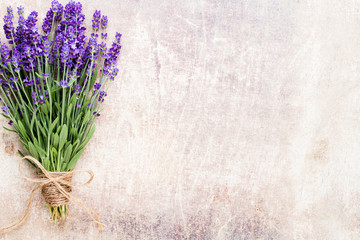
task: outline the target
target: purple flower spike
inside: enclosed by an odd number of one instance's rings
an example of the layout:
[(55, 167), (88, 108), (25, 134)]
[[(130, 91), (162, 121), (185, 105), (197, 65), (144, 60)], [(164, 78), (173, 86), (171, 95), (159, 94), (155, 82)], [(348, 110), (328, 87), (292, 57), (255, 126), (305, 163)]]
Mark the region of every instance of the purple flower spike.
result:
[(99, 28), (101, 16), (101, 12), (100, 10), (96, 10), (93, 16), (92, 25), (93, 30), (96, 32)]
[(98, 117), (101, 115), (95, 111), (94, 113), (93, 111), (93, 115), (97, 115), (95, 116)]
[(101, 37), (104, 39), (107, 39), (107, 33), (101, 33)]
[[(106, 60), (105, 58), (103, 72), (105, 76), (109, 76), (113, 79), (114, 74), (112, 69), (116, 66), (118, 55), (119, 57), (121, 47), (120, 43), (121, 37), (122, 36), (120, 33), (116, 33), (116, 41), (113, 42), (112, 47), (111, 47), (106, 55)], [(117, 72), (115, 69), (115, 73), (117, 74)]]
[(13, 122), (11, 119), (8, 123), (11, 127), (13, 123)]
[(32, 92), (31, 95), (31, 96), (34, 100), (37, 96), (37, 93), (36, 92)]
[(81, 104), (80, 103), (76, 105), (78, 106), (76, 107), (81, 108)]
[(101, 27), (102, 29), (106, 29), (108, 24), (108, 17), (104, 15), (103, 15), (101, 19)]
[(104, 99), (107, 95), (107, 93), (105, 91), (101, 91), (99, 96), (98, 101), (102, 103), (103, 101), (104, 103)]
[(45, 40), (43, 42), (43, 55), (47, 58), (49, 57), (50, 53), (50, 47), (52, 42), (50, 42), (46, 37)]
[(79, 94), (81, 90), (81, 86), (78, 84), (77, 83), (74, 87), (74, 91), (76, 94), (77, 96)]
[(113, 68), (112, 72), (111, 73), (110, 78), (113, 82), (114, 80), (117, 75), (119, 71), (119, 69), (117, 68)]
[[(57, 0), (53, 0), (55, 1), (52, 1), (52, 7), (47, 13), (42, 26), (44, 32), (46, 36), (50, 33), (53, 25), (53, 19), (56, 21), (61, 21), (63, 12), (63, 7)], [(55, 17), (54, 19), (54, 14), (56, 14)]]
[[(14, 25), (12, 19), (13, 18), (9, 15), (5, 15), (3, 19), (5, 24), (4, 24), (3, 28), (5, 33), (6, 38), (8, 39), (12, 39), (12, 37), (14, 34)], [(12, 44), (12, 41), (11, 42)]]
[(65, 87), (69, 87), (69, 86), (67, 81), (62, 80), (62, 82), (61, 80), (59, 84), (62, 85), (60, 86), (67, 88)]
[(116, 43), (120, 44), (120, 41), (122, 34), (121, 34), (117, 32), (116, 33), (116, 37), (115, 35), (116, 41)]
[(69, 58), (70, 49), (69, 45), (65, 43), (62, 49), (62, 51), (60, 55), (61, 55), (61, 62), (66, 63), (66, 62)]
[(4, 63), (5, 62), (10, 58), (10, 51), (6, 44), (2, 44), (0, 47), (0, 51), (1, 59)]
[(105, 57), (106, 56), (107, 46), (106, 48), (106, 43), (103, 42), (97, 46), (99, 46), (99, 53), (101, 57)]
[(34, 81), (33, 80), (29, 80), (26, 76), (23, 80), (24, 85), (29, 86), (34, 85)]
[(100, 89), (101, 85), (100, 83), (95, 83), (94, 88), (96, 90)]
[(8, 115), (9, 114), (9, 110), (7, 106), (5, 105), (1, 107), (1, 108), (4, 113), (4, 114)]
[(56, 0), (53, 0), (52, 2), (52, 6), (51, 10), (55, 13), (56, 13), (55, 19), (56, 21), (60, 21), (62, 17), (63, 10), (63, 6)]
[(46, 36), (51, 33), (50, 32), (52, 27), (53, 13), (51, 10), (49, 10), (46, 15), (45, 20), (44, 18), (42, 28)]
[(22, 6), (18, 7), (18, 14), (19, 16), (23, 16), (24, 12), (24, 8), (25, 7)]
[(44, 99), (44, 95), (39, 95), (40, 100), (39, 98), (38, 103), (44, 103), (47, 101)]
[(19, 51), (15, 50), (17, 51), (14, 51), (12, 56), (12, 60), (11, 60), (14, 66), (14, 70), (17, 72), (20, 71), (19, 65), (20, 59), (21, 56)]
[(7, 7), (7, 12), (8, 16), (12, 17), (10, 18), (13, 19), (14, 18), (13, 11), (12, 7), (10, 6)]

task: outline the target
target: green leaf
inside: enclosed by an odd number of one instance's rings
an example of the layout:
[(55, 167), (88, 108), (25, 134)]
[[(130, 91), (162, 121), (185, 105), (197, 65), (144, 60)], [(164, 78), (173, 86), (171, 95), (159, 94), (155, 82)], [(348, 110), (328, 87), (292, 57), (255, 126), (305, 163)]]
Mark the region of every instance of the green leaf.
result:
[(45, 78), (44, 77), (44, 76), (41, 75), (36, 72), (34, 73), (41, 79)]
[(52, 148), (52, 152), (55, 159), (57, 155), (57, 150), (53, 147)]
[(18, 120), (17, 124), (20, 132), (22, 135), (23, 137), (27, 139), (28, 137), (26, 132), (27, 132), (24, 126), (21, 121), (22, 120)]
[(71, 128), (70, 133), (70, 135), (74, 138), (72, 139), (77, 139), (78, 133), (77, 128)]
[(55, 102), (55, 105), (58, 111), (61, 111), (61, 107), (59, 103), (60, 102)]
[(61, 126), (58, 126), (56, 133), (59, 135), (61, 130)]
[(95, 125), (93, 125), (91, 129), (90, 129), (86, 135), (85, 139), (84, 140), (80, 146), (79, 147), (80, 149), (84, 148), (87, 143), (89, 142), (95, 131)]
[(72, 153), (72, 150), (73, 148), (71, 143), (66, 149), (65, 153), (64, 154), (64, 159), (65, 161), (69, 161)]
[(43, 126), (40, 124), (38, 126), (40, 130), (44, 137), (45, 138), (47, 138), (47, 133)]
[(59, 143), (59, 136), (56, 132), (54, 135), (53, 143), (53, 147), (57, 148)]
[(71, 98), (70, 101), (74, 106), (77, 99), (78, 96), (74, 93)]
[(34, 145), (37, 151), (40, 155), (41, 157), (45, 157), (46, 153), (44, 149), (43, 149), (35, 142), (34, 141)]
[(73, 150), (74, 148), (73, 152), (76, 152), (77, 150), (78, 145), (79, 147), (80, 141), (78, 138), (73, 144)]
[(59, 91), (61, 89), (62, 89), (61, 85), (60, 87), (55, 87), (51, 90), (51, 94), (52, 93)]
[(42, 159), (42, 165), (47, 169), (49, 169), (50, 165), (50, 162), (48, 157), (46, 157)]
[(48, 115), (49, 111), (48, 113), (48, 108), (47, 104), (42, 104), (41, 106), (41, 110), (46, 114), (44, 115)]
[(37, 151), (34, 145), (30, 142), (28, 142), (29, 149), (30, 153), (34, 158), (38, 159), (39, 156)]
[(62, 127), (60, 134), (59, 147), (59, 149), (63, 149), (62, 148), (66, 142), (68, 133), (68, 130), (66, 125), (65, 123)]
[(90, 116), (90, 111), (87, 111), (83, 119), (83, 121), (85, 124), (88, 120)]
[(14, 130), (9, 129), (3, 126), (4, 129), (8, 131), (16, 133), (16, 131)]
[(81, 112), (78, 116), (74, 122), (76, 124), (83, 115), (83, 112)]
[(9, 116), (2, 113), (1, 114), (2, 116), (8, 119), (10, 119), (10, 117)]
[(68, 105), (67, 115), (67, 119), (70, 119), (70, 117), (72, 110), (72, 103), (70, 103), (69, 107)]
[(25, 141), (20, 138), (19, 139), (19, 140), (23, 147), (29, 152), (28, 145)]
[(33, 115), (30, 125), (30, 129), (34, 129), (33, 128), (35, 122), (36, 116), (36, 110), (33, 114)]
[(67, 171), (71, 171), (74, 167), (76, 163), (83, 153), (84, 151), (84, 149), (82, 149), (76, 154), (74, 154), (76, 155), (72, 158), (67, 166), (67, 170), (66, 168)]
[(49, 131), (49, 132), (53, 133), (52, 132), (56, 125), (59, 119), (59, 117), (57, 117), (52, 123), (50, 126)]
[(22, 157), (26, 156), (19, 150), (18, 151), (19, 155)]

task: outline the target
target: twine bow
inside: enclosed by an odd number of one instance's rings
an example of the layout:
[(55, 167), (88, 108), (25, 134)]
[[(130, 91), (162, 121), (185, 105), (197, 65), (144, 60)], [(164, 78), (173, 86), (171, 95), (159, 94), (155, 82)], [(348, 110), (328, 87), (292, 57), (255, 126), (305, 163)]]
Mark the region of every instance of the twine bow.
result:
[[(25, 156), (20, 160), (19, 165), (19, 171), (22, 177), (27, 180), (33, 182), (39, 183), (31, 192), (29, 197), (27, 209), (23, 217), (18, 221), (12, 225), (6, 228), (0, 229), (0, 233), (6, 232), (14, 228), (24, 222), (28, 216), (30, 212), (30, 208), (33, 200), (33, 196), (36, 191), (46, 185), (50, 183), (54, 185), (57, 189), (67, 200), (72, 202), (86, 210), (91, 219), (97, 223), (100, 231), (102, 230), (102, 224), (97, 213), (93, 210), (87, 207), (79, 200), (70, 194), (69, 191), (66, 191), (63, 186), (74, 187), (80, 187), (85, 186), (91, 183), (95, 174), (90, 170), (75, 170), (70, 172), (66, 172), (62, 175), (56, 175), (56, 177), (52, 176), (50, 172), (45, 169), (38, 160), (30, 156)], [(43, 177), (36, 178), (32, 178), (26, 177), (23, 173), (21, 169), (21, 165), (24, 159), (29, 160), (39, 168), (43, 172)], [(71, 178), (75, 173), (79, 173), (84, 171), (90, 175), (90, 179), (85, 183), (76, 185), (66, 179)]]

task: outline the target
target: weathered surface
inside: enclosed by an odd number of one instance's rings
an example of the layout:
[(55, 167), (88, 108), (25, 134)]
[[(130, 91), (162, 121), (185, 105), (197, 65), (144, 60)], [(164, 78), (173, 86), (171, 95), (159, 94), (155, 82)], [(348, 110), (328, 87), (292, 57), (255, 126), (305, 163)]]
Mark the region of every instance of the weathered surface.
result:
[[(106, 226), (101, 234), (82, 209), (71, 204), (71, 217), (59, 226), (51, 223), (40, 194), (36, 195), (30, 217), (21, 227), (4, 235), (0, 235), (0, 239), (359, 239), (360, 157), (360, 93), (359, 82), (360, 2), (353, 0), (336, 1), (320, 0), (288, 0), (176, 1), (159, 0), (149, 1), (89, 0), (83, 1), (88, 25), (94, 9), (100, 9), (109, 16), (111, 36), (118, 30), (123, 34), (123, 48), (118, 79), (113, 83), (105, 103), (105, 109), (97, 124), (97, 132), (76, 168), (93, 169), (96, 177), (91, 186), (74, 190), (74, 194), (81, 197), (86, 205), (95, 209)], [(0, 202), (0, 227), (15, 221), (23, 214), (29, 193), (34, 185), (23, 180), (18, 173), (16, 151), (19, 145), (14, 135), (1, 130)], [(18, 1), (11, 1), (11, 6), (24, 5), (28, 14), (32, 9), (39, 11), (42, 19), (50, 4), (46, 1)], [(1, 1), (0, 12), (5, 13), (6, 2)]]

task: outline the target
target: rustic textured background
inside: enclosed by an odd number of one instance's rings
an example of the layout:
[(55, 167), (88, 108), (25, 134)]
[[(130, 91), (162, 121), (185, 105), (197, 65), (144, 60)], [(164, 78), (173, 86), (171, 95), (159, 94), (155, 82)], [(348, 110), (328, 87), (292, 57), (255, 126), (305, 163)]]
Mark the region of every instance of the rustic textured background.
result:
[[(51, 223), (40, 193), (36, 194), (30, 217), (22, 226), (9, 233), (0, 235), (1, 239), (214, 239), (360, 239), (360, 233), (360, 156), (360, 74), (359, 69), (360, 17), (360, 0), (217, 0), (148, 1), (96, 0), (82, 1), (88, 24), (95, 9), (99, 9), (110, 18), (110, 36), (119, 30), (124, 36), (119, 76), (112, 86), (105, 102), (105, 109), (97, 124), (97, 132), (76, 168), (92, 169), (97, 177), (91, 185), (73, 192), (98, 212), (105, 226), (101, 234), (84, 211), (75, 205), (70, 205), (71, 217), (64, 223), (57, 225)], [(0, 129), (0, 228), (17, 220), (24, 212), (28, 195), (34, 185), (21, 179), (17, 167), (19, 156), (15, 153), (19, 147), (16, 136)], [(0, 11), (3, 15), (7, 5), (15, 6), (24, 5), (27, 14), (36, 9), (42, 20), (51, 1), (39, 0), (0, 1)]]

